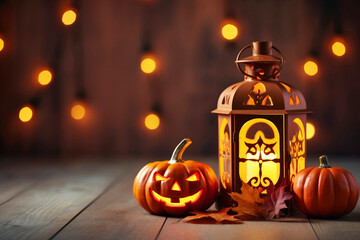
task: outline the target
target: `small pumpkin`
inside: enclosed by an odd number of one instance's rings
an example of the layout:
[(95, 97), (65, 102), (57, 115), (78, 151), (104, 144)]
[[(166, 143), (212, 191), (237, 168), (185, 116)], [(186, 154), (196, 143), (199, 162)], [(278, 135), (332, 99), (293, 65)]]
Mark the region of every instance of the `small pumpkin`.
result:
[(182, 160), (182, 155), (185, 149), (191, 144), (191, 140), (187, 138), (180, 142), (178, 146), (176, 147), (170, 160), (153, 162), (144, 166), (136, 176), (133, 187), (133, 192), (135, 197), (140, 205), (149, 212), (161, 215), (183, 215), (195, 210), (204, 210), (210, 207), (215, 200), (218, 192), (218, 180), (212, 168), (206, 164), (199, 162), (188, 160), (186, 161)]
[(293, 199), (297, 208), (307, 216), (320, 217), (338, 217), (350, 213), (355, 207), (357, 203), (359, 195), (359, 191), (357, 183), (352, 174), (344, 169), (337, 167), (331, 167), (328, 162), (327, 156), (324, 155), (319, 158), (320, 162), (320, 167), (313, 167), (304, 169), (296, 175), (292, 184), (293, 192), (294, 194)]

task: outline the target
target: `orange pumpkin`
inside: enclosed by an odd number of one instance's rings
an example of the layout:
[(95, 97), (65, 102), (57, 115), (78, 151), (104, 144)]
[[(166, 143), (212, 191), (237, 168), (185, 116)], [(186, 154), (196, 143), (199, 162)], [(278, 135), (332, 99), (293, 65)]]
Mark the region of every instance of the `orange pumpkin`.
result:
[(183, 215), (195, 210), (204, 210), (210, 207), (215, 200), (218, 192), (218, 180), (212, 168), (206, 164), (189, 160), (186, 161), (182, 160), (182, 155), (186, 147), (191, 144), (191, 140), (186, 138), (176, 147), (170, 161), (159, 161), (150, 163), (143, 167), (137, 175), (134, 182), (133, 191), (135, 197), (140, 205), (149, 212), (161, 215)]
[(326, 155), (320, 157), (320, 167), (313, 167), (304, 169), (295, 176), (292, 187), (294, 195), (293, 199), (297, 208), (307, 216), (320, 217), (338, 217), (349, 213), (353, 210), (357, 203), (359, 195), (359, 191), (357, 183), (352, 174), (344, 169), (337, 167), (331, 167), (328, 162)]

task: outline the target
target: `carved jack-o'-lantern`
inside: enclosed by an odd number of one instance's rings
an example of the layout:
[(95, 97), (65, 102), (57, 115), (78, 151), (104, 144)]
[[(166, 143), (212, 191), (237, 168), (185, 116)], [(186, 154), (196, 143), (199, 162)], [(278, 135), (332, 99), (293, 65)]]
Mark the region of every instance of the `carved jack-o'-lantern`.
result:
[(218, 191), (218, 180), (212, 168), (206, 164), (199, 162), (188, 160), (186, 161), (182, 160), (182, 155), (186, 147), (191, 144), (191, 140), (186, 138), (176, 147), (170, 161), (161, 161), (150, 163), (143, 167), (137, 175), (134, 182), (133, 192), (135, 197), (141, 206), (148, 211), (156, 214), (167, 215), (182, 215), (195, 210), (205, 210), (214, 202)]
[[(306, 149), (306, 130), (306, 103), (302, 94), (297, 90), (289, 85), (279, 81), (279, 73), (283, 65), (284, 60), (279, 50), (272, 46), (272, 42), (256, 42), (247, 46), (240, 51), (235, 61), (239, 69), (245, 76), (244, 81), (234, 84), (223, 91), (218, 100), (217, 109), (212, 112), (218, 114), (219, 138), (219, 167), (221, 196), (225, 199), (228, 192), (234, 191), (239, 192), (243, 181), (259, 189), (262, 194), (267, 194), (267, 189), (271, 184), (278, 185), (285, 179), (290, 180), (294, 175), (305, 167)], [(241, 54), (251, 46), (253, 50), (253, 55), (240, 60)], [(279, 52), (280, 58), (272, 56), (272, 48)], [(246, 64), (243, 71), (240, 64)]]

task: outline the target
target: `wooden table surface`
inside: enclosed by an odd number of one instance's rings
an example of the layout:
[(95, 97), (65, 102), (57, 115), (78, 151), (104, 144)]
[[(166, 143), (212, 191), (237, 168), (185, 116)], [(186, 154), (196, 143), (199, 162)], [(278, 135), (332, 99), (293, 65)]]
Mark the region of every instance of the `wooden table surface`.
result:
[[(103, 162), (91, 160), (63, 161), (53, 161), (49, 160), (39, 162), (8, 159), (0, 161), (0, 239), (162, 239), (166, 240), (173, 239), (189, 240), (194, 239), (360, 239), (360, 208), (359, 203), (353, 212), (343, 217), (329, 220), (308, 218), (300, 214), (274, 221), (246, 221), (242, 224), (237, 225), (211, 224), (191, 224), (178, 221), (182, 218), (163, 217), (150, 214), (140, 207), (133, 196), (132, 189), (134, 179), (138, 171), (148, 162), (155, 159), (139, 160), (132, 158), (113, 160), (104, 159)], [(352, 172), (359, 183), (360, 179), (360, 159), (338, 157), (329, 159), (332, 165), (342, 167)], [(207, 162), (217, 173), (217, 162), (215, 157), (203, 159), (197, 158), (192, 159)], [(313, 166), (318, 165), (314, 158), (309, 159), (306, 166)]]

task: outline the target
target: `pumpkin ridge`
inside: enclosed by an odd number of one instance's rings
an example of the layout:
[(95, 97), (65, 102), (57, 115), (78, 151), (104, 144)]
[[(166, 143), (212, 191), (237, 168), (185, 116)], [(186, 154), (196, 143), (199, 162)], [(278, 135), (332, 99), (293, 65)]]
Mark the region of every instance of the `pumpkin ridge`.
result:
[(146, 187), (138, 183), (143, 181), (148, 182), (149, 178), (150, 177), (153, 170), (157, 165), (160, 162), (152, 162), (154, 163), (150, 163), (143, 167), (137, 175), (134, 182), (133, 188), (133, 192), (139, 204), (144, 208), (149, 211), (151, 210), (148, 203), (145, 191)]
[(317, 201), (319, 211), (319, 215), (323, 217), (327, 215), (328, 209), (332, 209), (333, 211), (336, 201), (336, 196), (334, 184), (334, 177), (332, 173), (331, 168), (319, 168), (320, 170), (319, 178), (317, 182), (318, 182), (318, 194), (317, 198), (318, 202)]
[(305, 180), (304, 186), (307, 186), (306, 188), (304, 187), (304, 193), (303, 198), (304, 204), (308, 212), (316, 212), (318, 215), (318, 205), (319, 205), (317, 201), (315, 201), (316, 205), (317, 206), (313, 206), (313, 200), (314, 196), (318, 196), (318, 189), (319, 185), (317, 180), (319, 177), (320, 172), (321, 168), (315, 167), (317, 168), (313, 168), (307, 176)]
[[(341, 172), (345, 175), (346, 180), (349, 187), (349, 192), (348, 197), (347, 206), (344, 210), (343, 214), (347, 214), (347, 213), (351, 212), (354, 207), (353, 205), (356, 205), (358, 196), (356, 199), (355, 203), (352, 203), (352, 196), (353, 192), (351, 191), (350, 187), (353, 183), (349, 181), (349, 178), (352, 178), (351, 181), (355, 181), (357, 187), (357, 183), (355, 179), (352, 175), (351, 173), (344, 169), (343, 170), (345, 170)], [(358, 195), (358, 188), (357, 190), (357, 197)], [(346, 172), (346, 173), (343, 172), (347, 171)]]
[(302, 170), (304, 171), (302, 175), (300, 175), (301, 178), (299, 183), (300, 183), (302, 187), (301, 188), (301, 198), (299, 198), (299, 202), (302, 207), (303, 207), (303, 212), (304, 210), (305, 214), (309, 214), (309, 211), (303, 199), (304, 199), (304, 192), (305, 188), (303, 187), (305, 183), (307, 178), (310, 173), (314, 168), (310, 168)]

